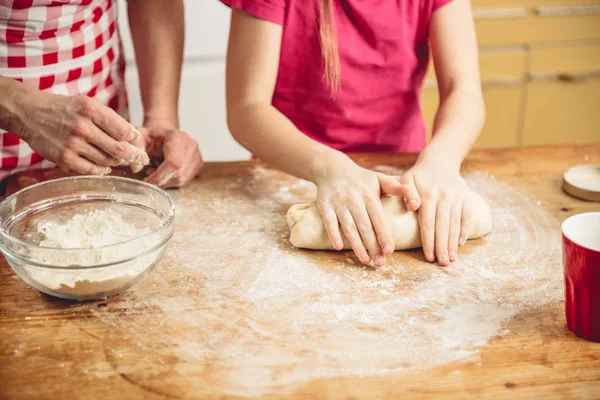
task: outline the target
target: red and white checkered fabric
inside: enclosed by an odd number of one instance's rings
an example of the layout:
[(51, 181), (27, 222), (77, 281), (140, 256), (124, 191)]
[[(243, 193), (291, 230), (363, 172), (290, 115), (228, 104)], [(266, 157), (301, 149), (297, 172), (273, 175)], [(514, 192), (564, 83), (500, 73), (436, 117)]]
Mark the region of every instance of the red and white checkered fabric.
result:
[[(125, 65), (117, 25), (118, 9), (116, 0), (0, 0), (0, 75), (18, 80), (28, 86), (51, 93), (65, 95), (86, 95), (97, 99), (127, 118), (127, 100), (124, 82)], [(52, 163), (45, 160), (16, 136), (0, 129), (0, 181), (13, 173), (28, 169), (53, 167)]]

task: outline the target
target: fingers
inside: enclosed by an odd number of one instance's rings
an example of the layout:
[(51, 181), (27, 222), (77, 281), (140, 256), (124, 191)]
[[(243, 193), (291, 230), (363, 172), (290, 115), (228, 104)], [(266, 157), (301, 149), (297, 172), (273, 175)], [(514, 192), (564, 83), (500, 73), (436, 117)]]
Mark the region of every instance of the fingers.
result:
[(437, 206), (435, 214), (435, 251), (437, 259), (440, 265), (444, 266), (448, 266), (450, 263), (448, 251), (450, 223), (450, 216), (452, 204), (443, 200)]
[(357, 226), (351, 213), (348, 209), (344, 209), (337, 213), (337, 214), (340, 221), (343, 233), (351, 247), (362, 264), (369, 264), (371, 260), (364, 246), (358, 231)]
[(129, 142), (133, 140), (140, 135), (138, 131), (116, 112), (112, 109), (91, 98), (85, 97), (80, 99), (80, 113), (84, 116), (90, 118), (93, 123), (101, 130), (115, 140)]
[(386, 194), (394, 196), (404, 196), (404, 190), (401, 184), (396, 177), (394, 177), (382, 174), (377, 174), (381, 190), (381, 194)]
[(172, 178), (174, 177), (178, 170), (179, 166), (177, 161), (169, 160), (164, 160), (158, 167), (154, 172), (143, 180), (149, 183), (153, 184), (166, 190), (167, 183), (171, 183)]
[(165, 189), (183, 186), (193, 179), (198, 175), (204, 164), (196, 141), (181, 131), (173, 131), (165, 136), (162, 151), (164, 155), (164, 160), (156, 170), (144, 180)]
[(191, 181), (197, 176), (198, 176), (200, 172), (204, 165), (204, 162), (200, 153), (196, 151), (193, 156), (191, 162), (189, 162), (184, 166), (185, 170), (182, 174), (182, 178), (178, 181), (174, 182), (178, 188), (185, 185)]
[(388, 224), (385, 220), (385, 216), (382, 204), (380, 199), (374, 199), (368, 198), (366, 201), (367, 211), (374, 228), (376, 235), (384, 256), (392, 254), (394, 251), (394, 242), (392, 234), (389, 228)]
[(356, 223), (362, 241), (368, 251), (369, 257), (377, 267), (385, 265), (385, 259), (378, 241), (370, 218), (365, 205), (358, 201), (356, 201), (354, 206), (351, 211), (353, 217)]
[[(143, 131), (145, 131), (145, 128), (141, 128), (137, 131), (141, 134), (138, 135), (132, 140), (129, 143), (139, 149), (146, 151), (146, 143)], [(142, 162), (136, 163), (130, 163), (129, 167), (131, 171), (135, 174), (139, 173), (143, 169), (146, 164), (142, 163), (146, 160), (142, 160)]]
[(92, 126), (86, 137), (87, 141), (111, 156), (124, 160), (131, 164), (136, 164), (147, 165), (151, 162), (145, 151), (125, 141), (118, 141), (110, 137), (96, 126)]
[(462, 209), (461, 222), (461, 226), (459, 238), (459, 245), (462, 246), (465, 244), (468, 238), (469, 232), (471, 228), (473, 223), (473, 219), (472, 200), (469, 198), (463, 202)]
[(78, 152), (79, 155), (84, 157), (88, 160), (100, 166), (108, 167), (115, 167), (121, 165), (124, 161), (121, 159), (111, 156), (103, 151), (99, 149), (94, 146), (87, 143), (83, 143), (79, 149)]
[(323, 220), (325, 229), (334, 249), (337, 250), (342, 250), (343, 246), (343, 243), (339, 228), (338, 218), (335, 212), (328, 202), (324, 201), (319, 201), (317, 204), (320, 214)]
[(402, 176), (401, 181), (403, 187), (403, 191), (402, 196), (405, 202), (406, 208), (411, 211), (415, 211), (418, 210), (422, 203), (421, 197), (417, 189), (416, 184), (414, 180), (414, 175), (409, 172)]
[(458, 248), (459, 240), (461, 229), (461, 219), (463, 206), (463, 202), (459, 202), (452, 205), (450, 216), (450, 223), (448, 241), (448, 252), (450, 263), (456, 261), (458, 254)]
[(428, 262), (435, 262), (434, 247), (435, 239), (434, 234), (436, 215), (436, 200), (428, 199), (421, 204), (418, 215), (422, 245), (425, 257)]
[(106, 175), (111, 173), (111, 167), (104, 167), (97, 165), (86, 159), (74, 152), (67, 152), (60, 160), (58, 164), (61, 168), (76, 172), (83, 175)]

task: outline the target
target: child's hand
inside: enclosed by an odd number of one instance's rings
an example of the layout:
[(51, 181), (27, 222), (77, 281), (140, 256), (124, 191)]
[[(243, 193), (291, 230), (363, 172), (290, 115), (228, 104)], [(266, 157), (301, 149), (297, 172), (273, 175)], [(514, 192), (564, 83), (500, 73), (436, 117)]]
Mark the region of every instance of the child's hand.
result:
[(385, 256), (394, 252), (394, 242), (388, 225), (385, 219), (382, 204), (380, 198), (382, 194), (388, 194), (405, 197), (408, 193), (408, 189), (399, 183), (397, 179), (362, 168), (357, 165), (347, 157), (339, 153), (332, 153), (319, 158), (313, 165), (313, 180), (318, 189), (317, 204), (330, 240), (335, 249), (342, 250), (343, 244), (339, 227), (361, 263), (382, 266), (386, 264)]
[(418, 209), (421, 236), (425, 258), (430, 262), (434, 262), (436, 257), (440, 265), (446, 266), (457, 259), (457, 248), (465, 243), (467, 239), (471, 223), (472, 208), (470, 191), (459, 173), (460, 163), (442, 156), (432, 157), (431, 155), (420, 158), (413, 168), (406, 172), (401, 178), (401, 182), (411, 188), (409, 196), (405, 196), (407, 208), (414, 211)]

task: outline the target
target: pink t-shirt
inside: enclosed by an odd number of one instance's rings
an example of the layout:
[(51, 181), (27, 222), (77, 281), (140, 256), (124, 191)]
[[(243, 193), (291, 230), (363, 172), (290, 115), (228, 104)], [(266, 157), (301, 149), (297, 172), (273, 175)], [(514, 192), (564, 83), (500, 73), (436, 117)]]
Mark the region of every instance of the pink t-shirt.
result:
[(426, 138), (426, 129), (420, 105), (420, 95), (429, 60), (429, 27), (433, 12), (452, 0), (333, 0), (341, 67), (341, 92), (333, 100), (323, 78), (323, 64), (318, 33), (319, 0), (221, 0), (228, 6), (241, 9), (254, 16), (284, 26), (278, 76), (272, 104), (292, 121), (298, 129), (317, 141), (344, 152), (415, 152), (424, 149)]

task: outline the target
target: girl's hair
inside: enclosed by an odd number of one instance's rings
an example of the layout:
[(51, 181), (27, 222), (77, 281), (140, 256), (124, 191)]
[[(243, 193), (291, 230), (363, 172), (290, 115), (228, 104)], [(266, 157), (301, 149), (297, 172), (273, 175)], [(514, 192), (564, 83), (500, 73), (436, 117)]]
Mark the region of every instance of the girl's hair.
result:
[(341, 87), (341, 75), (340, 62), (338, 50), (338, 45), (335, 25), (333, 0), (319, 0), (320, 5), (319, 22), (319, 35), (324, 67), (324, 78), (329, 87), (332, 98), (338, 93)]

